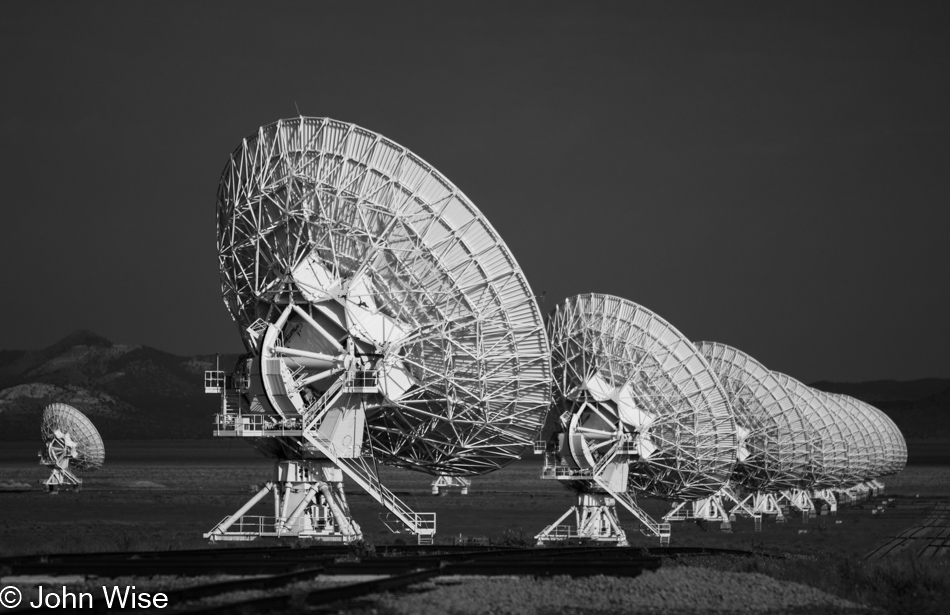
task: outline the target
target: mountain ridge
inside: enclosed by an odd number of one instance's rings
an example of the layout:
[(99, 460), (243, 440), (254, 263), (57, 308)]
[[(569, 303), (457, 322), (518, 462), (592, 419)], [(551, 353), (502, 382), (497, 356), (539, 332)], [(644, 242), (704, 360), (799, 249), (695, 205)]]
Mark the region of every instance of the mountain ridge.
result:
[[(74, 406), (88, 416), (105, 438), (128, 439), (154, 439), (211, 438), (211, 418), (218, 408), (219, 397), (203, 393), (203, 371), (214, 368), (217, 355), (180, 356), (143, 345), (119, 345), (89, 330), (79, 329), (44, 349), (0, 351), (0, 441), (39, 439), (39, 420), (43, 409), (48, 403), (61, 402)], [(238, 355), (223, 355), (222, 365), (232, 366)]]

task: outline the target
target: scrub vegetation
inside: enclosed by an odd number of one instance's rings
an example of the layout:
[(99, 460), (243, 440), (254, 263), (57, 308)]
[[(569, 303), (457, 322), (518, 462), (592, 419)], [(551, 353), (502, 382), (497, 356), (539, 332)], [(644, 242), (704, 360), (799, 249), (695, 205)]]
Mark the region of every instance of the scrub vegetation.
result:
[(880, 560), (868, 560), (858, 556), (843, 556), (787, 555), (783, 558), (719, 556), (701, 556), (664, 563), (665, 567), (716, 569), (720, 571), (761, 574), (777, 580), (805, 585), (870, 608), (879, 608), (890, 614), (945, 614), (950, 603), (950, 558), (917, 558), (906, 552), (900, 555)]

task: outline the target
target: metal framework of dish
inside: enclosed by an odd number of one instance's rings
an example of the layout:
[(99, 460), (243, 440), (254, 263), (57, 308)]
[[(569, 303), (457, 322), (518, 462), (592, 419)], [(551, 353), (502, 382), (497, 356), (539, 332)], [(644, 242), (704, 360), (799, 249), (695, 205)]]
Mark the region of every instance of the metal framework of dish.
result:
[[(617, 520), (616, 503), (620, 503), (665, 544), (669, 539), (669, 523), (656, 523), (636, 504), (636, 494), (673, 499), (697, 499), (717, 493), (733, 473), (737, 447), (735, 422), (723, 389), (696, 348), (670, 324), (643, 307), (612, 295), (588, 294), (570, 298), (555, 308), (548, 322), (555, 382), (554, 410), (558, 413), (556, 433), (546, 445), (536, 447), (545, 452), (542, 478), (558, 480), (578, 494), (578, 504), (535, 537), (541, 542), (576, 538), (625, 544), (627, 539)], [(577, 526), (561, 525), (573, 512)]]
[(98, 470), (103, 464), (105, 456), (103, 442), (98, 432), (89, 419), (78, 410), (66, 404), (60, 403), (52, 403), (45, 408), (42, 416), (41, 433), (45, 448), (39, 453), (41, 464), (51, 469), (51, 476), (44, 482), (49, 492), (72, 489), (77, 491), (81, 489), (82, 479), (75, 475), (74, 471), (85, 472)]
[[(277, 459), (276, 475), (247, 505), (218, 524), (206, 537), (218, 540), (290, 535), (344, 541), (359, 539), (361, 531), (350, 515), (342, 487), (343, 472), (388, 509), (387, 526), (417, 534), (421, 542), (430, 542), (435, 530), (435, 514), (416, 513), (378, 481), (377, 461), (450, 479), (486, 474), (512, 462), (539, 433), (550, 401), (550, 351), (536, 300), (513, 256), (481, 213), (454, 185), (409, 150), (358, 126), (328, 119), (302, 117), (264, 126), (235, 149), (222, 175), (217, 198), (218, 244), (224, 301), (237, 324), (248, 352), (230, 376), (217, 370), (206, 374), (206, 391), (222, 394), (222, 410), (216, 418), (215, 436), (246, 437), (262, 452)], [(275, 498), (274, 516), (245, 515), (270, 492)]]
[[(814, 429), (792, 397), (771, 372), (748, 354), (727, 345), (711, 342), (698, 342), (696, 346), (722, 385), (735, 416), (738, 444), (736, 469), (729, 482), (716, 494), (691, 502), (692, 514), (685, 510), (687, 502), (682, 502), (665, 515), (666, 521), (694, 517), (722, 521), (728, 529), (729, 517), (725, 505), (732, 501), (734, 509), (755, 517), (765, 514), (781, 514), (777, 495), (784, 491), (799, 491), (806, 487), (807, 468), (813, 453)], [(748, 494), (743, 497), (736, 492), (737, 487)]]

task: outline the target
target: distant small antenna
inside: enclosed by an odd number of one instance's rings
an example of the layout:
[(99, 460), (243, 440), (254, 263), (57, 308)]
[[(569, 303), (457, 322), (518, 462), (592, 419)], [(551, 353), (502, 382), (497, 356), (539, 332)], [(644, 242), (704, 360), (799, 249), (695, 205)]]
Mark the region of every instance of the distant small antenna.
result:
[(302, 117), (302, 114), (301, 114), (298, 106), (297, 105), (296, 101), (294, 101), (294, 105), (298, 116)]

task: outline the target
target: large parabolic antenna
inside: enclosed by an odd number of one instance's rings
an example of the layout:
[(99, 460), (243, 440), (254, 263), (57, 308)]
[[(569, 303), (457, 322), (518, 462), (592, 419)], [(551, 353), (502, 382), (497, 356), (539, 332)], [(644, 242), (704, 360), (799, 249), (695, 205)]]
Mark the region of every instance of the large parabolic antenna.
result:
[[(793, 508), (807, 515), (816, 513), (815, 500), (823, 500), (832, 513), (837, 509), (838, 494), (845, 499), (862, 497), (883, 487), (875, 478), (901, 469), (900, 455), (901, 435), (880, 411), (849, 397), (818, 392), (785, 375), (770, 371), (747, 354), (724, 344), (701, 342), (696, 345), (722, 384), (736, 417), (739, 444), (736, 471), (729, 484), (713, 496), (679, 504), (663, 518), (668, 521), (692, 518), (719, 519), (727, 530), (732, 515), (741, 514), (756, 518), (756, 530), (761, 529), (762, 515), (773, 515), (782, 522), (788, 509)], [(693, 510), (683, 512), (688, 503)]]
[(838, 395), (821, 392), (820, 396), (823, 402), (829, 407), (836, 417), (848, 447), (848, 468), (843, 478), (844, 484), (857, 484), (873, 476), (872, 467), (874, 463), (870, 432), (871, 425), (865, 424), (863, 415), (857, 412), (857, 408)]
[(905, 468), (907, 459), (907, 450), (905, 440), (893, 420), (877, 408), (865, 402), (851, 398), (855, 404), (864, 409), (869, 416), (873, 416), (876, 424), (883, 434), (885, 443), (884, 463), (879, 476), (896, 474)]
[(51, 475), (44, 483), (50, 492), (66, 489), (80, 490), (82, 479), (75, 475), (74, 471), (84, 472), (97, 470), (103, 465), (105, 456), (103, 442), (98, 432), (90, 420), (78, 410), (66, 404), (54, 402), (45, 408), (42, 417), (41, 432), (44, 448), (40, 453), (41, 463), (51, 469)]
[(779, 383), (789, 394), (798, 407), (804, 411), (806, 419), (812, 424), (812, 440), (808, 465), (804, 475), (805, 481), (818, 491), (842, 486), (849, 469), (848, 440), (839, 417), (834, 414), (828, 404), (822, 400), (821, 393), (786, 375), (778, 372), (772, 372)]
[(800, 485), (809, 460), (812, 437), (810, 426), (792, 398), (771, 372), (748, 354), (727, 345), (710, 342), (700, 342), (695, 344), (722, 383), (735, 414), (739, 439), (739, 450), (735, 476), (736, 482), (751, 490), (762, 491), (793, 488)]
[[(622, 542), (626, 539), (616, 524), (612, 501), (619, 501), (655, 534), (668, 537), (668, 524), (655, 524), (636, 506), (634, 495), (692, 499), (715, 494), (732, 475), (736, 457), (736, 430), (733, 416), (724, 391), (699, 351), (680, 333), (660, 317), (635, 303), (609, 295), (589, 294), (570, 298), (556, 308), (548, 322), (555, 382), (555, 409), (559, 413), (557, 431), (547, 447), (543, 477), (557, 479), (579, 494), (578, 506), (572, 509), (577, 517), (577, 534), (583, 538)], [(571, 510), (537, 536), (540, 541), (564, 539), (568, 530), (559, 525)]]
[[(784, 490), (800, 490), (808, 486), (807, 478), (814, 440), (814, 428), (794, 399), (767, 368), (746, 353), (727, 345), (711, 342), (700, 342), (695, 345), (708, 362), (712, 371), (722, 384), (735, 415), (739, 443), (736, 470), (731, 482), (720, 493), (693, 505), (695, 514), (709, 519), (718, 518), (729, 523), (722, 499), (731, 500), (752, 516), (775, 512), (781, 514), (776, 495)], [(737, 488), (749, 493), (743, 501), (736, 492)], [(674, 509), (666, 517), (674, 519), (679, 509)]]
[(901, 471), (906, 464), (906, 446), (902, 435), (894, 423), (884, 413), (870, 405), (848, 396), (820, 392), (820, 397), (835, 413), (848, 449), (848, 469), (839, 476), (839, 496), (846, 500), (862, 499), (869, 494), (878, 494), (883, 487), (878, 478)]
[[(869, 493), (876, 494), (884, 487), (879, 478), (902, 470), (906, 459), (906, 449), (902, 435), (895, 425), (884, 413), (870, 405), (847, 396), (815, 391), (820, 400), (834, 415), (836, 425), (847, 451), (847, 464), (845, 468), (836, 471), (832, 477), (838, 497), (846, 501), (865, 498)], [(834, 498), (826, 498), (831, 503), (834, 510)]]
[[(752, 493), (746, 499), (752, 504), (750, 515), (779, 511), (776, 495), (780, 491), (799, 489), (805, 486), (814, 440), (813, 427), (793, 398), (766, 367), (742, 351), (727, 345), (713, 342), (698, 342), (697, 346), (722, 384), (736, 417), (736, 424), (739, 436), (739, 454), (733, 483)], [(735, 500), (733, 493), (727, 488), (724, 495)]]
[[(238, 326), (248, 352), (231, 378), (211, 374), (206, 388), (224, 395), (217, 434), (251, 436), (256, 447), (279, 460), (278, 479), (271, 487), (280, 500), (272, 531), (255, 535), (342, 535), (347, 541), (359, 535), (358, 527), (348, 519), (338, 474), (341, 469), (386, 506), (402, 524), (419, 535), (432, 535), (435, 525), (413, 513), (378, 482), (375, 461), (438, 475), (473, 476), (493, 471), (514, 460), (539, 432), (550, 400), (550, 356), (542, 320), (528, 283), (507, 247), (474, 205), (442, 175), (408, 150), (369, 130), (329, 119), (301, 117), (263, 126), (233, 153), (223, 173), (217, 195), (218, 244), (224, 301)], [(210, 533), (221, 539), (240, 518), (232, 516)], [(300, 493), (316, 485), (304, 499), (281, 495), (288, 485)], [(321, 505), (332, 509), (329, 521), (319, 515)]]
[(861, 447), (861, 460), (866, 462), (856, 467), (852, 481), (856, 481), (873, 479), (901, 471), (906, 463), (906, 445), (902, 436), (894, 423), (884, 413), (870, 405), (849, 396), (836, 394), (825, 394), (833, 400), (863, 429), (862, 438), (855, 438), (856, 445)]

